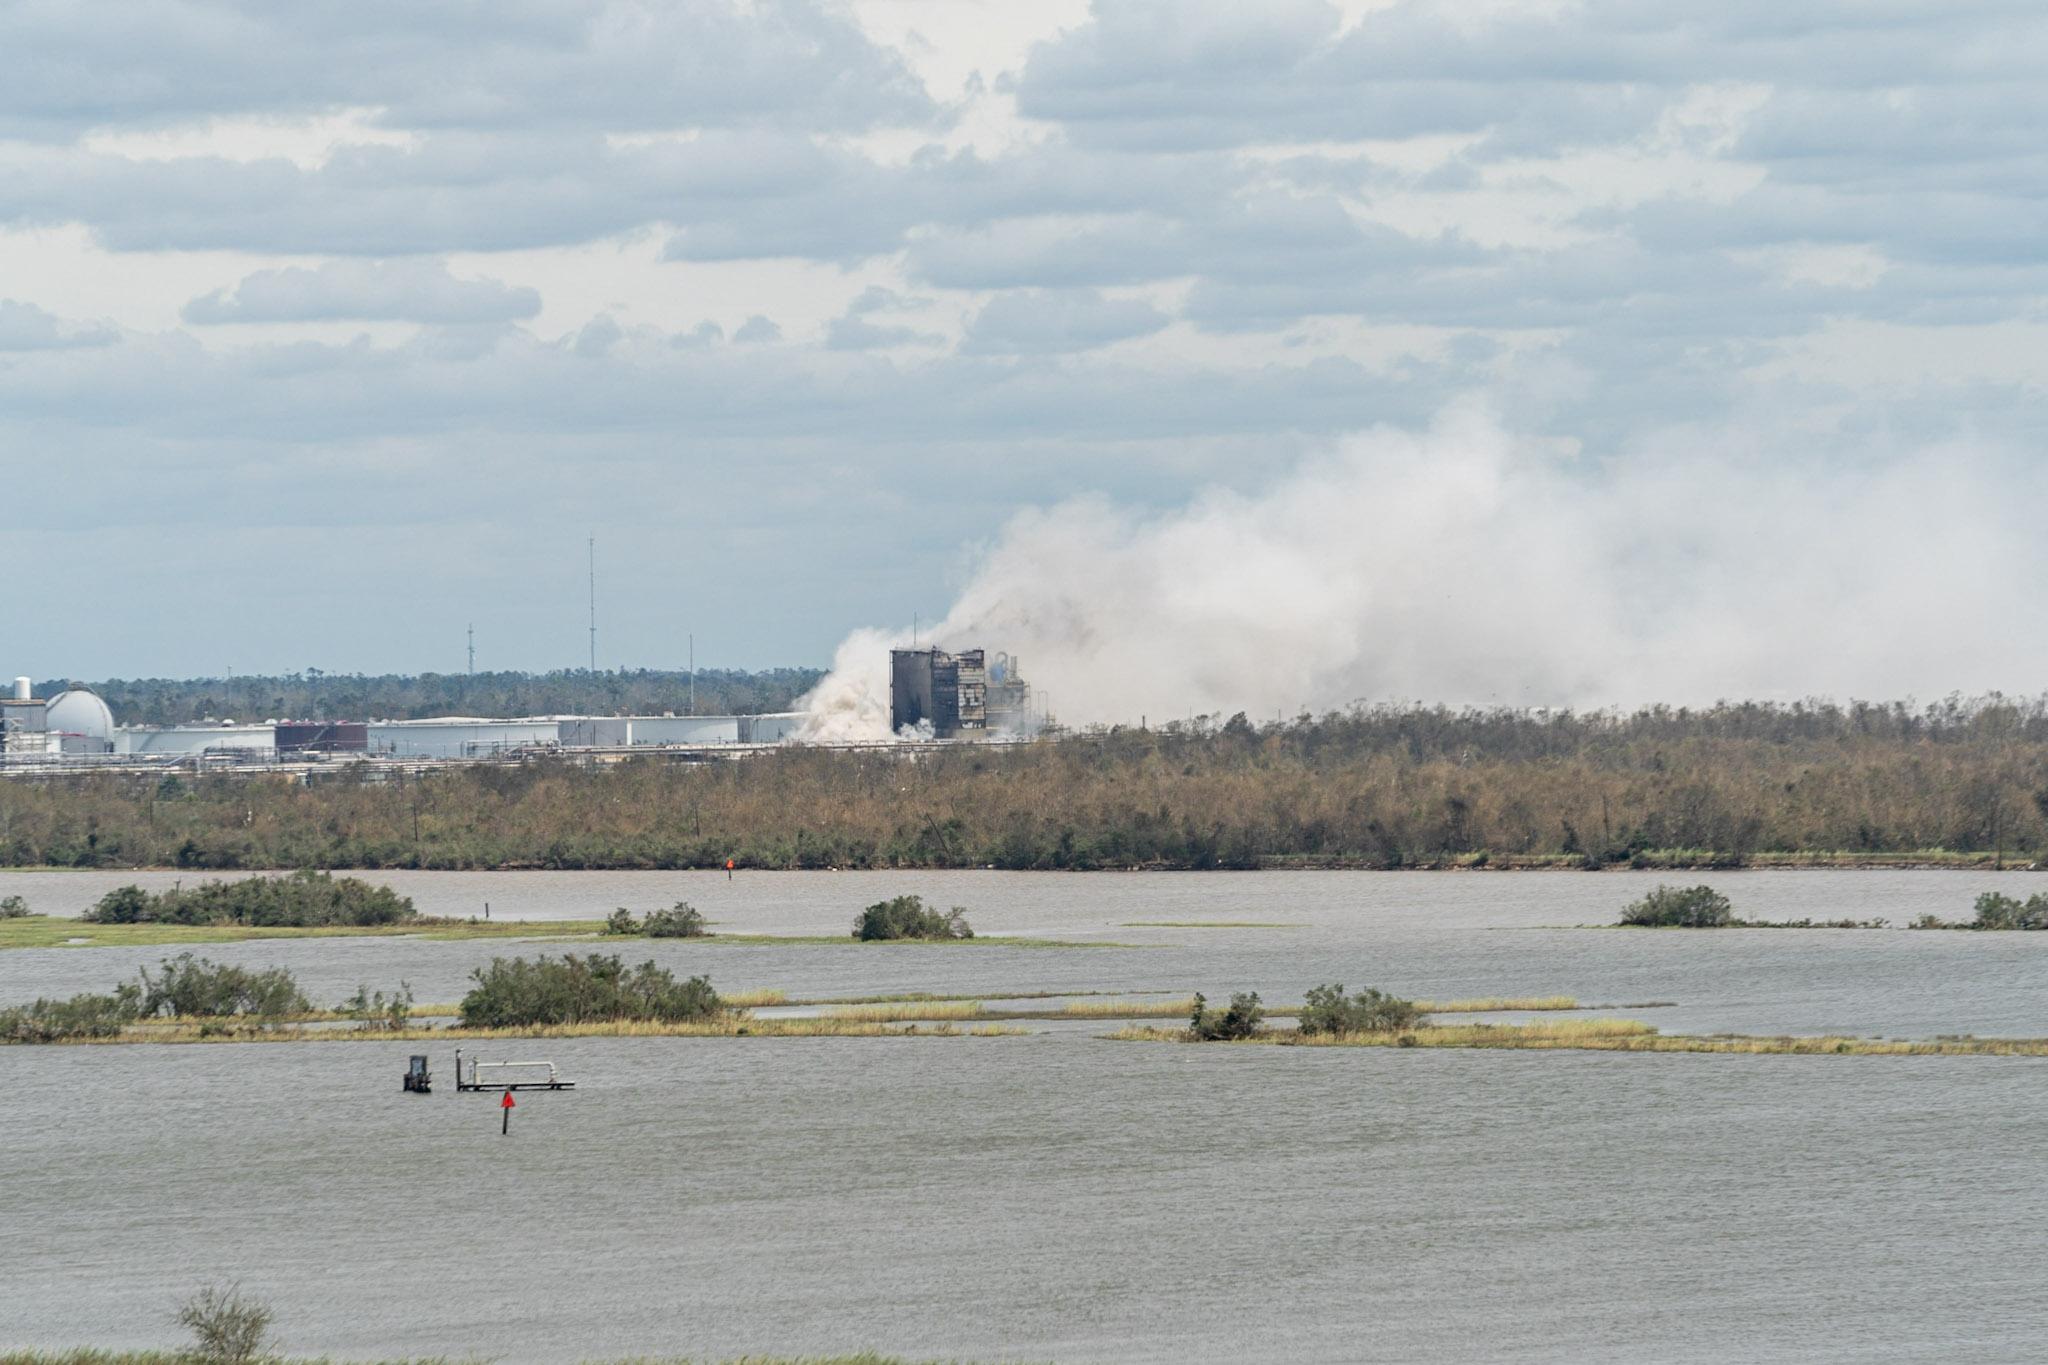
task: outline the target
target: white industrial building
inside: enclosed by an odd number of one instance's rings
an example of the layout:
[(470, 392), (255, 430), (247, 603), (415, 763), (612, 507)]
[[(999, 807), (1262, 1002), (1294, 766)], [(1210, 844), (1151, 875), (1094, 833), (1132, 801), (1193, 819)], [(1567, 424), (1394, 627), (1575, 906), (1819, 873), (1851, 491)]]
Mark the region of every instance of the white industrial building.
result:
[[(516, 756), (551, 750), (628, 750), (636, 748), (690, 748), (774, 744), (796, 734), (805, 719), (803, 712), (737, 716), (557, 716), (514, 718), (444, 717), (311, 727), (324, 737), (319, 747), (328, 757), (386, 757), (404, 760), (458, 760)], [(29, 678), (18, 678), (9, 695), (0, 698), (0, 757), (39, 763), (93, 755), (174, 760), (206, 755), (263, 762), (280, 754), (279, 722), (241, 723), (229, 720), (162, 726), (117, 726), (105, 702), (90, 691), (72, 687), (47, 700), (34, 698)], [(304, 741), (287, 737), (283, 752), (296, 757)], [(286, 723), (285, 729), (304, 732), (306, 725)], [(336, 736), (353, 731), (353, 739), (336, 743)]]

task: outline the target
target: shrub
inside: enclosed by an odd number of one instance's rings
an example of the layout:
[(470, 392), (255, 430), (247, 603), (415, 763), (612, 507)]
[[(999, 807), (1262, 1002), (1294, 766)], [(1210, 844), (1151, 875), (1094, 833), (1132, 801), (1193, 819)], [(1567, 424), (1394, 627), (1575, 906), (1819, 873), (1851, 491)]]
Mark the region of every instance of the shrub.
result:
[(544, 956), (536, 960), (497, 958), (471, 975), (477, 984), (461, 1002), (461, 1022), (471, 1027), (509, 1027), (617, 1020), (680, 1022), (711, 1018), (724, 1008), (705, 976), (680, 981), (650, 961), (628, 972), (619, 956), (566, 954), (559, 960)]
[(1263, 1017), (1263, 1010), (1258, 993), (1233, 993), (1228, 1009), (1221, 1011), (1208, 1010), (1204, 995), (1195, 994), (1191, 1011), (1189, 1031), (1195, 1038), (1206, 1041), (1220, 1041), (1250, 1038), (1259, 1032)]
[(204, 1288), (181, 1305), (175, 1320), (195, 1335), (198, 1358), (210, 1365), (246, 1365), (263, 1357), (273, 1313), (263, 1301), (243, 1293), (238, 1284)]
[(381, 990), (372, 994), (360, 983), (355, 995), (341, 1005), (340, 1010), (356, 1021), (359, 1030), (400, 1032), (408, 1027), (414, 996), (408, 982), (401, 981), (398, 989), (388, 999)]
[(2010, 930), (2027, 931), (2048, 929), (2048, 894), (2036, 893), (2023, 902), (2001, 893), (1988, 892), (1979, 896), (1975, 903), (1975, 918), (1971, 927), (1980, 930)]
[(113, 995), (83, 993), (66, 1000), (38, 999), (30, 1005), (0, 1010), (0, 1043), (43, 1044), (77, 1039), (113, 1037), (138, 1017), (140, 991), (131, 984), (119, 987)]
[(289, 970), (281, 968), (256, 971), (196, 958), (190, 952), (160, 963), (160, 974), (153, 978), (147, 969), (141, 970), (141, 1014), (145, 1016), (223, 1016), (246, 1015), (268, 1018), (308, 1011), (311, 1007)]
[(1686, 888), (1677, 888), (1660, 885), (1646, 896), (1623, 909), (1620, 921), (1621, 925), (1638, 926), (1702, 928), (1728, 926), (1732, 921), (1732, 907), (1727, 897), (1705, 885)]
[(1347, 998), (1341, 983), (1312, 987), (1306, 994), (1304, 1007), (1299, 1018), (1299, 1030), (1303, 1035), (1369, 1033), (1398, 1033), (1413, 1029), (1423, 1018), (1423, 1012), (1413, 1003), (1369, 988)]
[(707, 935), (705, 916), (685, 902), (678, 902), (671, 910), (650, 912), (641, 929), (648, 937), (701, 937)]
[(605, 935), (626, 936), (634, 936), (641, 933), (641, 927), (630, 910), (620, 906), (608, 917), (603, 931)]
[(413, 919), (417, 913), (410, 899), (354, 878), (335, 878), (324, 872), (302, 870), (285, 877), (254, 877), (235, 882), (206, 882), (194, 888), (151, 893), (131, 884), (106, 894), (83, 918), (98, 923), (164, 923), (198, 925), (231, 924), (264, 927), (379, 926)]
[(22, 918), (29, 916), (30, 910), (24, 898), (17, 894), (0, 898), (0, 919)]
[(913, 939), (934, 940), (961, 940), (973, 938), (973, 933), (966, 920), (964, 907), (955, 907), (944, 913), (926, 905), (918, 895), (906, 895), (869, 906), (857, 917), (852, 936), (865, 941)]

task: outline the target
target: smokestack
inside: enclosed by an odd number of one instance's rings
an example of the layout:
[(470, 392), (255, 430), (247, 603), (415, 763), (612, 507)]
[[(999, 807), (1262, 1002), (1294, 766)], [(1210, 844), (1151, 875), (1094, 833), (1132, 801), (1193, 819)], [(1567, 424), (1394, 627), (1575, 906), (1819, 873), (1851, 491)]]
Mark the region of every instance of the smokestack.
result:
[(15, 700), (26, 701), (32, 699), (32, 682), (30, 678), (25, 676), (19, 676), (14, 679), (13, 695)]

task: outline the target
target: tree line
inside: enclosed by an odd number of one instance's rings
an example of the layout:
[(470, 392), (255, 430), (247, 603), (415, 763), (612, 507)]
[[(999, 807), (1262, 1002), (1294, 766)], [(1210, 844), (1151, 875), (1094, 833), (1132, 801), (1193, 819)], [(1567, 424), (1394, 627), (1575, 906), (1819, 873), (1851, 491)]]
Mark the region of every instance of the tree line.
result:
[(139, 777), (109, 774), (0, 781), (0, 864), (223, 869), (321, 867), (568, 868), (768, 867), (1241, 868), (1283, 863), (1400, 867), (1534, 863), (1735, 866), (1772, 854), (1914, 855), (1930, 850), (2020, 861), (2048, 854), (2048, 702), (1994, 698), (1927, 705), (1751, 704), (1590, 714), (1373, 707), (1257, 725), (1240, 716), (910, 755), (789, 747), (743, 761), (690, 764), (652, 757), (594, 768), (559, 759), (384, 777), (348, 764), (301, 782), (288, 776)]
[[(564, 714), (690, 714), (691, 674), (682, 670), (561, 671), (401, 675), (335, 674), (311, 668), (286, 675), (188, 679), (110, 679), (84, 684), (103, 698), (121, 724), (168, 725), (211, 719), (294, 719), (327, 721), (413, 719), (445, 715), (514, 716)], [(695, 714), (712, 715), (786, 711), (824, 676), (818, 669), (780, 668), (762, 671), (699, 669), (695, 675)], [(37, 695), (50, 696), (70, 685), (58, 679), (40, 683)]]

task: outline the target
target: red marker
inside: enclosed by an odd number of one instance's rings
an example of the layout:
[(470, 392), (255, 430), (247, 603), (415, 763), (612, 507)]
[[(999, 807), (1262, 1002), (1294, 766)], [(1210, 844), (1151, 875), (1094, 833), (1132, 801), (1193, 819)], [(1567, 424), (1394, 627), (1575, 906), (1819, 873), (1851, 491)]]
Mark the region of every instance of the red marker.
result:
[(516, 1103), (511, 1093), (507, 1091), (503, 1095), (501, 1102), (502, 1119), (501, 1134), (509, 1134), (509, 1113)]

